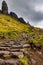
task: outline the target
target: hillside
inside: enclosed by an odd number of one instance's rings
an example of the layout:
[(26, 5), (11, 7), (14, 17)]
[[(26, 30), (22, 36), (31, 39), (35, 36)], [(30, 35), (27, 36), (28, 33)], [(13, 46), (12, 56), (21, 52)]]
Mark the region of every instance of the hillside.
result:
[(19, 65), (37, 65), (35, 64), (39, 65), (43, 65), (43, 29), (38, 28), (34, 27), (29, 24), (24, 23), (22, 22), (18, 19), (11, 17), (10, 15), (0, 14), (0, 62), (1, 60), (0, 65), (4, 64), (2, 65), (8, 65), (6, 64), (11, 65), (16, 65), (14, 64)]
[(31, 26), (27, 24), (21, 23), (19, 20), (15, 19), (8, 15), (0, 14), (0, 40), (3, 39), (1, 40), (6, 39), (18, 39), (27, 38), (29, 41), (40, 45), (41, 43), (43, 46), (43, 42), (42, 44), (43, 40), (43, 29), (38, 28)]
[[(14, 19), (7, 15), (0, 14), (0, 36), (5, 38), (16, 38), (24, 36), (23, 35), (23, 33), (27, 33), (27, 35), (30, 31), (30, 26), (27, 25), (22, 23), (17, 20)], [(1, 35), (2, 33), (2, 36)]]
[(43, 29), (42, 29), (35, 27), (31, 26), (28, 22), (27, 24), (24, 19), (20, 17), (21, 18), (18, 17), (16, 13), (12, 12), (9, 13), (8, 10), (8, 6), (6, 2), (7, 1), (2, 1), (2, 9), (0, 11), (0, 65), (43, 65)]

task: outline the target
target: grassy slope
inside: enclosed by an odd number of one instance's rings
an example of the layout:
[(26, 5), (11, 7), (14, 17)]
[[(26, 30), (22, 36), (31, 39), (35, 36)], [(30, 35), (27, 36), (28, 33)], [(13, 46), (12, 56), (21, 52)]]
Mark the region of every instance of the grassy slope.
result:
[[(20, 38), (24, 36), (28, 36), (27, 35), (31, 37), (30, 42), (33, 42), (37, 44), (38, 42), (38, 46), (40, 42), (43, 46), (43, 44), (42, 41), (43, 43), (43, 30), (42, 30), (38, 28), (33, 27), (33, 28), (32, 30), (31, 26), (27, 25), (22, 23), (17, 20), (14, 19), (9, 16), (1, 14), (0, 15), (0, 39), (4, 39), (3, 38), (7, 39), (11, 39)], [(37, 33), (37, 34), (36, 35), (36, 33)]]
[[(29, 32), (30, 30), (30, 26), (24, 24), (19, 22), (20, 21), (18, 21), (14, 19), (9, 16), (1, 14), (0, 15), (0, 36), (3, 37), (4, 36), (6, 38), (15, 38), (22, 37), (22, 33), (25, 32)], [(3, 34), (3, 35), (2, 36), (2, 34)], [(18, 36), (18, 34), (19, 34), (19, 35)]]

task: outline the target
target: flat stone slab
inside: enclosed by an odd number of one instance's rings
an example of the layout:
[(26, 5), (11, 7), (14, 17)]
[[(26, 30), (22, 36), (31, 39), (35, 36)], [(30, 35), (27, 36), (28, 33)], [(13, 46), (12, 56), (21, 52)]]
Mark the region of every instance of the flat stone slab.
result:
[(4, 60), (0, 59), (0, 65), (21, 65), (21, 62), (20, 64), (19, 60), (14, 59)]

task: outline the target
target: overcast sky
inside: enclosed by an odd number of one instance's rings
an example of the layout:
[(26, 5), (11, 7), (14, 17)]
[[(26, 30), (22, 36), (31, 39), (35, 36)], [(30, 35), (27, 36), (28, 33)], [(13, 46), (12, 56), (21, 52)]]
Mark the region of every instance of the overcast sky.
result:
[[(4, 0), (7, 2), (9, 9), (9, 13), (11, 11), (15, 12), (18, 16), (22, 16), (27, 22), (28, 20), (31, 25), (43, 28), (43, 0)], [(0, 0), (0, 10), (1, 8), (1, 4), (3, 0)]]

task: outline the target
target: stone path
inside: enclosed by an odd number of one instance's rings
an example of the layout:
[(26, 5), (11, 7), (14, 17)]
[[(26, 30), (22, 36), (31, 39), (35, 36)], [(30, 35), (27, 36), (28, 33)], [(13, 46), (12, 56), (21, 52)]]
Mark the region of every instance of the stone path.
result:
[(23, 45), (15, 44), (10, 43), (12, 44), (9, 43), (5, 43), (3, 44), (4, 43), (0, 44), (0, 65), (22, 65), (20, 61), (19, 62), (19, 58), (23, 58), (24, 55), (22, 50), (28, 47), (30, 46), (28, 44), (21, 46)]
[(43, 55), (41, 51), (40, 49), (40, 51), (36, 49), (37, 50), (33, 50), (30, 45), (31, 44), (24, 43), (26, 44), (16, 44), (12, 41), (9, 43), (7, 42), (3, 44), (4, 43), (0, 43), (0, 65), (22, 65), (22, 64), (19, 59), (24, 57), (24, 55), (30, 59), (28, 64), (26, 65), (43, 65)]

